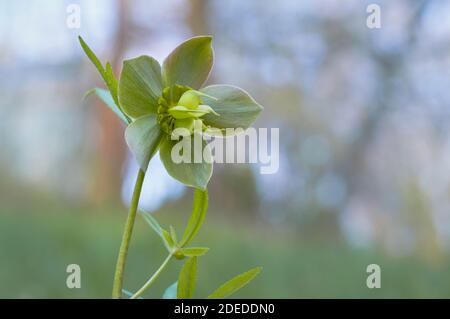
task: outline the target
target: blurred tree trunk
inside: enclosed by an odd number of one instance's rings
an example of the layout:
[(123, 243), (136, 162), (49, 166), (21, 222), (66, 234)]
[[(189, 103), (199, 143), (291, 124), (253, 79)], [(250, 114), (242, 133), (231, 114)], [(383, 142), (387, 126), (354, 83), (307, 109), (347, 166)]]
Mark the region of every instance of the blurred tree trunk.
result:
[(190, 4), (188, 13), (187, 18), (187, 24), (191, 30), (194, 36), (199, 35), (203, 35), (208, 34), (208, 30), (207, 11), (208, 9), (206, 1), (202, 0), (190, 0)]
[[(124, 128), (121, 122), (113, 112), (103, 105), (101, 101), (97, 100), (98, 105), (99, 137), (97, 141), (97, 152), (94, 179), (93, 202), (100, 204), (106, 202), (117, 204), (120, 200), (120, 196), (122, 180), (122, 169), (126, 154), (126, 149), (123, 138)], [(126, 45), (126, 38), (129, 22), (129, 0), (117, 0), (117, 27), (112, 50), (112, 55), (110, 56), (111, 64), (117, 75), (121, 65), (121, 61)]]

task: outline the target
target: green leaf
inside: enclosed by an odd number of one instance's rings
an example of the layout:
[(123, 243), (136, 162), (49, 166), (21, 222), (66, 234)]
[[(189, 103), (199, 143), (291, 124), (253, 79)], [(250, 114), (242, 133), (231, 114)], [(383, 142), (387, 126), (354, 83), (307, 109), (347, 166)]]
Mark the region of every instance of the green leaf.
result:
[(145, 212), (141, 212), (142, 215), (145, 220), (150, 226), (158, 235), (162, 239), (165, 246), (170, 253), (174, 248), (175, 244), (169, 233), (161, 227), (157, 220), (149, 213)]
[(106, 65), (106, 69), (103, 67), (99, 59), (82, 38), (83, 37), (79, 36), (79, 41), (81, 46), (85, 53), (96, 68), (100, 74), (106, 85), (111, 93), (111, 97), (122, 115), (119, 117), (126, 117), (127, 123), (132, 122), (126, 115), (121, 108), (119, 102), (117, 92), (117, 81), (116, 79), (110, 63), (108, 62)]
[[(130, 297), (132, 297), (134, 294), (131, 292), (125, 289), (122, 289), (122, 293), (127, 296)], [(144, 299), (141, 297), (137, 298), (140, 299)]]
[(157, 102), (162, 90), (161, 67), (157, 61), (151, 57), (147, 56), (140, 56), (140, 57), (124, 61), (121, 75), (119, 83), (119, 99), (121, 107), (127, 115), (133, 118), (137, 118), (143, 115), (157, 112)]
[(196, 257), (201, 256), (205, 254), (209, 251), (209, 248), (203, 247), (189, 247), (187, 248), (181, 248), (177, 251), (181, 254), (186, 257)]
[[(212, 175), (213, 167), (211, 149), (203, 139), (201, 141), (203, 147), (196, 149), (194, 143), (194, 136), (189, 137), (184, 137), (181, 141), (171, 140), (168, 136), (161, 141), (160, 155), (161, 159), (167, 171), (171, 176), (187, 186), (203, 189), (206, 189), (208, 183)], [(173, 148), (174, 150), (174, 154), (187, 154), (187, 162), (173, 162), (171, 153)], [(200, 159), (198, 163), (194, 163), (197, 157)]]
[(175, 282), (167, 288), (164, 293), (162, 297), (164, 299), (176, 299), (177, 297), (177, 283), (179, 282)]
[(176, 232), (173, 226), (171, 224), (170, 226), (170, 234), (174, 242), (176, 243), (178, 242)]
[(144, 219), (158, 235), (162, 237), (162, 228), (158, 222), (150, 213), (146, 212), (141, 212), (142, 215)]
[(102, 77), (106, 84), (107, 80), (106, 72), (97, 56), (95, 54), (89, 47), (86, 43), (82, 38), (80, 35), (78, 38), (81, 46), (85, 53), (96, 68)]
[(167, 248), (170, 251), (172, 251), (175, 246), (175, 243), (169, 232), (163, 229), (162, 230), (162, 235)]
[(184, 233), (182, 238), (179, 244), (179, 247), (183, 247), (190, 243), (195, 237), (199, 231), (204, 221), (206, 214), (208, 206), (208, 194), (207, 190), (195, 189), (194, 196), (192, 212)]
[(261, 267), (257, 267), (239, 275), (228, 281), (221, 286), (206, 298), (211, 299), (222, 299), (227, 297), (234, 293), (243, 287), (247, 284), (259, 274), (262, 269)]
[(145, 115), (139, 118), (129, 125), (125, 132), (125, 138), (129, 148), (135, 157), (142, 170), (146, 171), (150, 160), (157, 151), (159, 147), (163, 133), (157, 123), (157, 116), (152, 114), (148, 115)]
[(185, 85), (195, 89), (199, 89), (207, 79), (213, 64), (213, 50), (211, 45), (212, 41), (212, 36), (197, 36), (199, 37), (194, 37), (184, 42), (174, 49), (170, 55), (164, 61), (162, 69), (163, 78), (165, 86), (170, 86), (176, 84)]
[(192, 298), (195, 286), (197, 267), (197, 257), (193, 257), (188, 259), (180, 271), (177, 288), (177, 299), (188, 299)]
[(106, 64), (105, 74), (106, 78), (105, 80), (113, 98), (116, 104), (119, 104), (118, 97), (118, 83), (113, 71), (112, 67), (109, 61)]
[(114, 101), (112, 97), (110, 92), (107, 90), (99, 88), (94, 88), (86, 93), (85, 97), (90, 96), (88, 95), (94, 94), (104, 102), (121, 120), (127, 124), (131, 123), (130, 122), (130, 121), (118, 107), (116, 103)]
[(206, 96), (202, 97), (203, 103), (211, 106), (214, 111), (221, 115), (219, 117), (212, 114), (207, 114), (202, 118), (205, 124), (213, 127), (222, 129), (229, 128), (241, 128), (246, 129), (254, 122), (259, 114), (264, 108), (259, 104), (245, 91), (237, 87), (229, 85), (211, 85), (200, 90), (216, 99)]

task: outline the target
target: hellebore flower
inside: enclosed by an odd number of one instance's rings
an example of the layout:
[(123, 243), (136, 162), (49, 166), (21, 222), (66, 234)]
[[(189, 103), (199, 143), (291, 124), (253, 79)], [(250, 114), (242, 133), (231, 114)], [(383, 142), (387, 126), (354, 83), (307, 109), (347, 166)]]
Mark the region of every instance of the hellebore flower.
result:
[[(248, 128), (255, 120), (262, 108), (248, 93), (237, 87), (229, 85), (214, 85), (202, 87), (210, 73), (213, 63), (212, 36), (198, 36), (185, 41), (172, 51), (161, 66), (155, 59), (149, 56), (142, 56), (124, 61), (119, 81), (115, 80), (111, 67), (108, 62), (105, 69), (80, 37), (80, 42), (83, 48), (103, 77), (109, 90), (94, 89), (95, 93), (128, 125), (125, 132), (125, 138), (129, 148), (138, 162), (141, 169), (145, 172), (151, 159), (159, 149), (162, 162), (170, 175), (186, 185), (201, 189), (205, 189), (212, 174), (212, 161), (204, 160), (199, 163), (189, 162), (175, 163), (171, 157), (172, 148), (178, 141), (172, 135), (175, 129), (183, 128), (187, 135), (193, 135), (198, 131), (223, 130), (227, 128)], [(204, 140), (204, 153), (211, 158), (211, 151)], [(178, 137), (182, 140), (186, 135)]]

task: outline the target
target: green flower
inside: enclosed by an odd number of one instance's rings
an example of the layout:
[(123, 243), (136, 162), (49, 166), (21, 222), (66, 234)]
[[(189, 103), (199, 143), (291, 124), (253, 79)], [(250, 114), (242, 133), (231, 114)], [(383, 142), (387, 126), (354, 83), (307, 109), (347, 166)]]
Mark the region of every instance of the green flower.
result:
[[(180, 141), (173, 139), (173, 131), (178, 128), (183, 128), (186, 134), (179, 139), (196, 134), (198, 129), (203, 132), (209, 130), (224, 130), (228, 128), (248, 128), (255, 120), (262, 108), (248, 93), (237, 87), (229, 85), (214, 85), (202, 87), (210, 73), (213, 63), (212, 36), (198, 36), (183, 42), (164, 60), (162, 66), (151, 56), (142, 56), (124, 61), (119, 82), (115, 79), (109, 62), (105, 69), (81, 37), (80, 42), (84, 50), (101, 74), (109, 90), (95, 89), (91, 92), (97, 94), (128, 126), (125, 132), (125, 138), (128, 145), (143, 171), (147, 169), (149, 161), (159, 149), (162, 162), (171, 176), (188, 186), (205, 189), (212, 174), (212, 162), (206, 159), (200, 163), (175, 163), (171, 157), (172, 148)], [(211, 157), (211, 151), (204, 140), (203, 157)]]

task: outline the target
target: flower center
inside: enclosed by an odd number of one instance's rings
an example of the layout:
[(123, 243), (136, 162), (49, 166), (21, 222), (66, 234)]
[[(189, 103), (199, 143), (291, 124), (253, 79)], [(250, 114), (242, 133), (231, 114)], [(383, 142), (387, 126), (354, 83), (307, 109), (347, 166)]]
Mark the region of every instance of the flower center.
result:
[(214, 98), (185, 86), (175, 85), (170, 87), (166, 87), (163, 91), (161, 96), (158, 101), (158, 122), (163, 131), (170, 135), (176, 128), (185, 129), (191, 135), (196, 130), (206, 128), (201, 117), (209, 113), (212, 113), (218, 115), (211, 107), (202, 103), (202, 96), (206, 96), (212, 99)]

